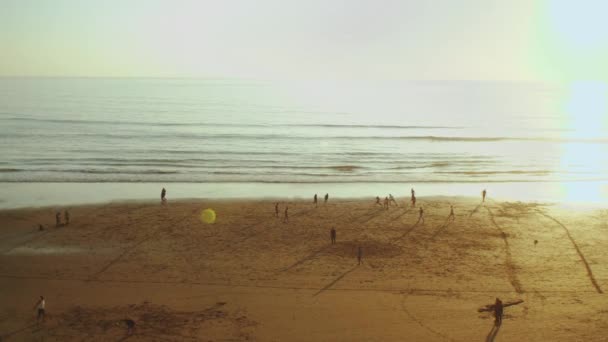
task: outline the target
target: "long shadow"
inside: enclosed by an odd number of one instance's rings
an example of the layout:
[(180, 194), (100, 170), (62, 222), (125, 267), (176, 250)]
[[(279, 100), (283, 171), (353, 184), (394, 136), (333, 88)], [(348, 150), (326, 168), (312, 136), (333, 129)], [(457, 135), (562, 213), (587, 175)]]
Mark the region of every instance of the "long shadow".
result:
[[(100, 275), (106, 271), (111, 267), (117, 263), (122, 260), (122, 258), (131, 252), (144, 243), (150, 240), (160, 234), (164, 227), (161, 224), (157, 229), (145, 238), (128, 247), (120, 254), (115, 258), (109, 262), (103, 267), (99, 270), (90, 276), (89, 275), (89, 280), (93, 280), (97, 279)], [(179, 224), (192, 216), (200, 209), (196, 208), (191, 214), (187, 214), (175, 223), (173, 225)]]
[(499, 331), (501, 326), (501, 324), (494, 324), (491, 329), (486, 338), (486, 342), (493, 342)]
[(562, 223), (553, 217), (542, 212), (537, 210), (537, 213), (553, 221), (564, 229), (566, 233), (568, 238), (574, 247), (581, 260), (586, 268), (587, 274), (590, 279), (593, 286), (594, 286), (598, 293), (602, 294), (603, 292), (599, 285), (594, 277), (593, 273), (585, 257), (577, 244), (571, 235), (569, 229)]
[(399, 241), (408, 235), (417, 227), (421, 220), (419, 218), (418, 221), (409, 229), (400, 236), (393, 239), (392, 242), (396, 242)]
[(472, 215), (474, 215), (479, 209), (483, 204), (483, 202), (478, 205), (469, 213), (468, 218), (472, 217)]
[(289, 270), (301, 264), (314, 258), (319, 254), (330, 248), (332, 245), (329, 244), (309, 254), (305, 257), (296, 261), (296, 262), (289, 266), (278, 270), (278, 272), (284, 272)]
[(357, 269), (358, 265), (355, 265), (354, 267), (347, 271), (342, 274), (335, 279), (331, 282), (325, 286), (313, 295), (313, 297), (314, 297), (329, 289), (330, 288), (347, 275)]
[(405, 215), (409, 212), (409, 208), (404, 208), (404, 212), (392, 219), (392, 221), (395, 221), (399, 219)]
[(20, 333), (30, 328), (32, 328), (36, 326), (38, 324), (34, 323), (32, 323), (30, 324), (25, 326), (21, 328), (10, 332), (2, 335), (0, 335), (0, 340), (11, 337), (12, 336)]
[(505, 263), (507, 270), (507, 275), (512, 286), (518, 294), (524, 292), (522, 285), (517, 276), (516, 271), (515, 273), (516, 268), (512, 259), (512, 255), (509, 243), (506, 234), (502, 228), (498, 225), (492, 212), (489, 208), (484, 206), (488, 213), (490, 217), (492, 223), (496, 229), (500, 232), (505, 248), (506, 258)]
[(442, 226), (440, 226), (436, 232), (428, 239), (433, 240), (449, 226), (455, 220), (450, 220), (449, 217), (448, 217)]

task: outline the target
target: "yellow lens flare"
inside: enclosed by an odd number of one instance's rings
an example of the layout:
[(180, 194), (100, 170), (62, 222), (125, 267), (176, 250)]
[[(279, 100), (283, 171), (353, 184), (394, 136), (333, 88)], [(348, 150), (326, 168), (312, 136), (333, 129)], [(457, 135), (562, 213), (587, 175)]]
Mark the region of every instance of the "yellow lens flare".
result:
[(209, 208), (202, 210), (200, 218), (202, 222), (209, 224), (211, 224), (215, 223), (216, 219), (216, 214), (214, 210)]

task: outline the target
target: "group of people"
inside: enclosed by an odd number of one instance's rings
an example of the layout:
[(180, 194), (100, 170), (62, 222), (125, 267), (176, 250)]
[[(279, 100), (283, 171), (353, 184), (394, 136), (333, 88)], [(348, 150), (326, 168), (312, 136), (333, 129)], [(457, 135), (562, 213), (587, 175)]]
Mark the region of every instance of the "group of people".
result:
[[(318, 198), (316, 193), (313, 198), (313, 202), (315, 206), (315, 208), (318, 204)], [(326, 204), (328, 202), (329, 196), (327, 192), (324, 197), (324, 203)]]
[[(55, 215), (56, 223), (56, 227), (61, 227), (59, 226), (65, 225), (65, 226), (69, 225), (70, 219), (70, 215), (67, 209), (65, 210), (64, 211), (64, 217), (65, 223), (62, 224), (61, 219), (61, 211), (57, 211)], [(39, 224), (39, 230), (43, 230), (44, 228), (45, 227), (41, 224)]]

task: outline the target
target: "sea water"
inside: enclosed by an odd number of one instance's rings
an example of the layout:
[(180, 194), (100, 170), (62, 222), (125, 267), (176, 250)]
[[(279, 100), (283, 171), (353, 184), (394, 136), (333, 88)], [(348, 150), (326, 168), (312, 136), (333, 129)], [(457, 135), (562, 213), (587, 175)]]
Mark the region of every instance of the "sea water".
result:
[[(405, 194), (410, 187), (428, 187), (430, 194), (454, 195), (479, 193), (482, 188), (501, 188), (534, 193), (540, 197), (548, 191), (554, 196), (571, 196), (604, 198), (608, 167), (608, 137), (605, 133), (606, 114), (581, 105), (571, 85), (536, 83), (457, 81), (287, 81), (208, 79), (2, 78), (0, 84), (0, 186), (6, 189), (0, 206), (49, 204), (49, 196), (59, 202), (62, 189), (87, 188), (126, 189), (134, 184), (132, 197), (125, 191), (97, 191), (103, 200), (147, 197), (137, 190), (150, 185), (150, 193), (160, 192), (159, 186), (177, 184), (186, 189), (201, 189), (200, 197), (229, 197), (288, 196), (330, 187), (337, 196), (377, 196), (392, 188), (394, 194)], [(175, 197), (197, 197), (197, 191), (169, 192)], [(38, 197), (29, 194), (32, 189), (41, 189)]]

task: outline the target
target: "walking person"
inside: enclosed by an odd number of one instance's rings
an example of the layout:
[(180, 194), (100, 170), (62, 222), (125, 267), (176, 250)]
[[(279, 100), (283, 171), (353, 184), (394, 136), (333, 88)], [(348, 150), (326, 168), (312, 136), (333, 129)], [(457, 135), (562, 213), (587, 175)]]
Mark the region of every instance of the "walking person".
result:
[(388, 197), (385, 197), (384, 202), (384, 209), (387, 210), (389, 209), (389, 201)]
[(496, 326), (500, 326), (502, 322), (503, 310), (503, 305), (502, 301), (498, 298), (496, 298), (496, 301), (494, 307), (495, 320), (495, 324)]
[(316, 208), (317, 206), (317, 194), (315, 194), (314, 197), (313, 202)]
[(70, 216), (68, 211), (67, 208), (64, 212), (65, 223), (66, 227), (68, 225), (70, 220)]
[(166, 189), (163, 187), (161, 191), (161, 204), (166, 204)]
[(331, 231), (330, 232), (331, 244), (335, 244), (336, 242), (336, 232), (335, 227), (332, 227)]
[(418, 219), (419, 223), (421, 220), (423, 225), (424, 223), (424, 211), (422, 207), (420, 207), (419, 212), (419, 221)]
[(450, 219), (455, 220), (455, 216), (453, 207), (454, 206), (450, 205), (450, 213), (448, 219)]
[(485, 200), (487, 192), (485, 188), (482, 192), (482, 202), (485, 202)]
[(40, 323), (40, 321), (44, 322), (45, 318), (45, 298), (41, 295), (34, 307), (37, 311), (37, 323)]
[(324, 197), (324, 203), (326, 204), (328, 201), (329, 196), (327, 192)]
[(60, 211), (57, 211), (56, 214), (56, 227), (59, 227), (61, 224), (61, 215)]
[(413, 195), (411, 199), (412, 203), (412, 207), (414, 207), (415, 209), (416, 203), (416, 197), (414, 196)]
[(275, 204), (275, 217), (277, 217), (278, 219), (279, 215), (279, 204), (277, 201)]
[(360, 245), (358, 248), (357, 260), (358, 258), (358, 265), (360, 265), (362, 260), (362, 248)]
[(288, 222), (288, 207), (287, 204), (284, 211), (284, 215), (283, 222), (286, 223)]
[(382, 206), (381, 202), (380, 201), (380, 197), (378, 196), (376, 196), (376, 203), (374, 204)]

